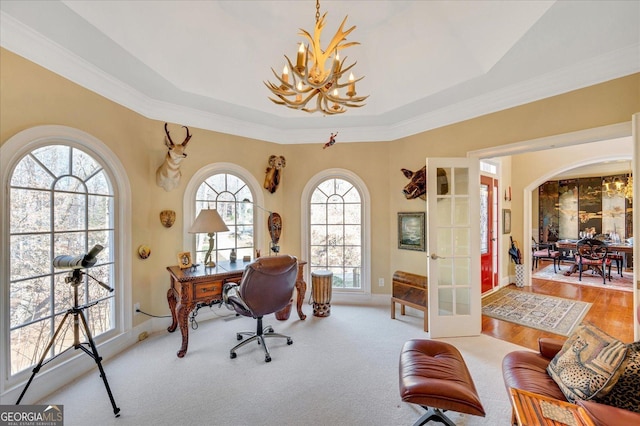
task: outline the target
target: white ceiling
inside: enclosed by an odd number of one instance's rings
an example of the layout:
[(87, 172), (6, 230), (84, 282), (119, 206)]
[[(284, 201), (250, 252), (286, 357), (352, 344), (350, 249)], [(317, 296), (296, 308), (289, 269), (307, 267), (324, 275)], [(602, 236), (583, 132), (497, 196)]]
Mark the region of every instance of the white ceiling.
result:
[(326, 140), (330, 132), (339, 131), (339, 142), (392, 140), (441, 126), (602, 82), (640, 71), (640, 1), (321, 1), (321, 13), (327, 12), (327, 23), (322, 40), (325, 45), (347, 14), (347, 25), (358, 27), (348, 38), (361, 44), (343, 51), (348, 62), (357, 61), (354, 74), (365, 77), (358, 85), (358, 95), (370, 95), (364, 107), (331, 117), (283, 108), (268, 100), (270, 93), (262, 82), (274, 79), (270, 68), (281, 71), (285, 54), (292, 58), (300, 41), (299, 28), (312, 32), (315, 21), (315, 2), (311, 0), (283, 1), (29, 1), (0, 1), (0, 43), (4, 47), (148, 117), (278, 143), (315, 143)]

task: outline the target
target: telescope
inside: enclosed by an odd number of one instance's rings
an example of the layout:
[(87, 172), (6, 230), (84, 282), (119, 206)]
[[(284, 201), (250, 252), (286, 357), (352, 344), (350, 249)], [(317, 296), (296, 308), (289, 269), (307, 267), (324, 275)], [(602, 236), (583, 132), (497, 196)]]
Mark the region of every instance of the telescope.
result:
[(65, 255), (57, 256), (53, 259), (53, 267), (61, 269), (80, 269), (93, 267), (97, 261), (96, 256), (105, 248), (97, 243), (87, 254), (76, 256)]

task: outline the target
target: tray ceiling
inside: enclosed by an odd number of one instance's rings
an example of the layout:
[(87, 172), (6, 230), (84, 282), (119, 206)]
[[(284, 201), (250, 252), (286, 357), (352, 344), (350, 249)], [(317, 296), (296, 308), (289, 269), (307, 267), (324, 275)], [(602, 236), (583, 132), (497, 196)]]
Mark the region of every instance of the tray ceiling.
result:
[(388, 141), (640, 71), (640, 1), (321, 1), (321, 13), (327, 12), (327, 26), (322, 36), (325, 45), (347, 14), (347, 25), (358, 26), (348, 39), (362, 44), (344, 51), (349, 61), (357, 61), (354, 74), (367, 76), (358, 85), (358, 94), (370, 94), (366, 106), (331, 117), (288, 109), (268, 101), (269, 92), (262, 81), (274, 79), (270, 69), (282, 70), (285, 54), (294, 57), (301, 27), (311, 32), (315, 21), (315, 1), (21, 1), (3, 0), (0, 4), (0, 43), (5, 47), (77, 83), (150, 118), (279, 143), (315, 143), (325, 140), (331, 132), (340, 131), (340, 141)]

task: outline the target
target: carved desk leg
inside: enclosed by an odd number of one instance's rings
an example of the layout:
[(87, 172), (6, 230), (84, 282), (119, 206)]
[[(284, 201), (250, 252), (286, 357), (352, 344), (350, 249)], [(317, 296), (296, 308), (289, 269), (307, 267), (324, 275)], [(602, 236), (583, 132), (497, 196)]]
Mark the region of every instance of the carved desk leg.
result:
[(188, 345), (189, 336), (188, 323), (188, 318), (189, 314), (193, 308), (193, 304), (182, 305), (182, 303), (177, 306), (177, 315), (181, 333), (182, 337), (182, 344), (180, 349), (177, 353), (177, 356), (180, 358), (184, 357), (187, 351)]
[(167, 328), (168, 332), (173, 332), (176, 330), (178, 323), (176, 308), (178, 302), (178, 298), (177, 291), (173, 287), (168, 290), (167, 295), (168, 302), (170, 310), (172, 317), (172, 324)]
[(306, 290), (307, 285), (303, 278), (303, 265), (298, 265), (298, 272), (297, 279), (295, 285), (297, 292), (297, 303), (296, 301), (297, 310), (300, 320), (306, 320), (306, 315), (302, 312), (302, 308), (304, 301)]

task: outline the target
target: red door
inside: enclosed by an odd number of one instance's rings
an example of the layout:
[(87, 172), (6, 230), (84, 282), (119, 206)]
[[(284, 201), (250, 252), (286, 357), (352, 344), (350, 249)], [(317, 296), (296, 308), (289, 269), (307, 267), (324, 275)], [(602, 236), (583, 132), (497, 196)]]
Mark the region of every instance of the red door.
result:
[(496, 209), (497, 211), (497, 180), (487, 176), (481, 176), (480, 193), (480, 202), (481, 222), (480, 226), (481, 240), (481, 289), (482, 293), (492, 290), (497, 283), (497, 260), (494, 259), (494, 251), (496, 248), (497, 237), (496, 232), (497, 227), (495, 222), (497, 218)]

